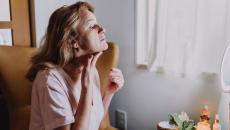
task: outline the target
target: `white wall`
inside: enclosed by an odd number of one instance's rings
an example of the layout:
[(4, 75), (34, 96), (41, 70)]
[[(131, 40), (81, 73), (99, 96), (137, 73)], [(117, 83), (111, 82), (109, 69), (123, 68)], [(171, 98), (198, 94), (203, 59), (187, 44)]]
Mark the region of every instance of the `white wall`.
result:
[[(225, 115), (227, 112), (225, 105), (227, 101), (225, 96), (219, 92), (221, 90), (216, 86), (220, 86), (218, 81), (214, 80), (207, 85), (203, 85), (198, 81), (192, 81), (176, 77), (151, 73), (143, 69), (137, 68), (134, 63), (134, 50), (135, 46), (134, 35), (134, 0), (87, 0), (96, 6), (96, 13), (98, 20), (107, 30), (107, 39), (117, 42), (120, 48), (120, 59), (119, 68), (122, 69), (125, 77), (125, 86), (120, 92), (115, 95), (110, 108), (111, 120), (113, 125), (115, 124), (114, 117), (114, 111), (118, 108), (127, 111), (128, 117), (128, 130), (154, 130), (157, 122), (164, 120), (168, 120), (168, 115), (169, 113), (185, 111), (194, 119), (198, 119), (200, 111), (204, 104), (208, 104), (212, 114), (216, 113), (219, 103), (221, 107), (219, 109), (222, 119), (226, 119)], [(75, 0), (62, 0), (58, 1), (52, 0), (47, 1), (45, 0), (40, 0), (35, 2), (37, 43), (39, 43), (41, 38), (45, 32), (49, 17), (52, 11), (63, 4), (70, 4)], [(227, 130), (227, 126), (224, 126), (225, 121), (223, 121), (223, 130)]]
[(41, 40), (44, 35), (46, 31), (46, 29), (48, 25), (49, 18), (53, 11), (58, 8), (64, 5), (68, 5), (73, 3), (77, 0), (34, 0), (35, 8), (35, 20), (36, 38), (36, 44), (38, 48), (40, 45)]

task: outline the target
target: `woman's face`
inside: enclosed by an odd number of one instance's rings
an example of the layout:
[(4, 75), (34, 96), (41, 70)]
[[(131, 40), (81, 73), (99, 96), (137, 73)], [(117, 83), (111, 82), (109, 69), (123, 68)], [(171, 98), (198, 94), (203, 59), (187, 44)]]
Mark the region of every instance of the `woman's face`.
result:
[(78, 28), (77, 28), (80, 35), (79, 36), (79, 46), (84, 52), (85, 50), (85, 54), (90, 54), (103, 51), (107, 49), (108, 47), (108, 45), (106, 41), (105, 32), (104, 28), (101, 27), (97, 22), (95, 15), (91, 12), (85, 9), (86, 10), (82, 10), (80, 14), (80, 20)]

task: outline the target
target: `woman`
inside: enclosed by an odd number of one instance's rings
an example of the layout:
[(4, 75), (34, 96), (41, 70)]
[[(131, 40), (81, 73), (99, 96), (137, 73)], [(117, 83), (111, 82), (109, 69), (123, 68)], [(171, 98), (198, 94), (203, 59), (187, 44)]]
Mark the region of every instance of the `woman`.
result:
[(89, 3), (83, 2), (78, 2), (69, 6), (65, 6), (58, 9), (51, 15), (46, 33), (43, 47), (39, 53), (32, 57), (32, 66), (27, 75), (28, 78), (33, 81), (31, 105), (31, 111), (30, 130), (98, 130), (99, 126), (104, 114), (107, 110), (113, 96), (118, 90), (122, 88), (124, 81), (122, 73), (118, 68), (111, 68), (109, 75), (109, 83), (105, 95), (101, 98), (99, 78), (95, 65), (102, 52), (108, 48), (105, 37), (105, 30), (98, 24), (95, 16), (93, 13), (94, 9)]

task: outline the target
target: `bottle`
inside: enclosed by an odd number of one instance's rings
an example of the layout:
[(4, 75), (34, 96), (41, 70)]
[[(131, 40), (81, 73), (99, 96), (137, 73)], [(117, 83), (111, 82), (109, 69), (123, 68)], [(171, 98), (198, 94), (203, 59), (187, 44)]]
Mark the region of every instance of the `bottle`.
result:
[(211, 130), (211, 129), (209, 122), (209, 118), (210, 120), (209, 116), (209, 112), (208, 107), (209, 106), (205, 105), (201, 112), (200, 120), (201, 121), (197, 123), (196, 130)]
[(221, 126), (219, 122), (219, 118), (218, 114), (216, 114), (214, 119), (213, 130), (221, 130)]
[(208, 123), (210, 118), (210, 113), (209, 112), (208, 105), (205, 105), (201, 112), (201, 114), (200, 118), (202, 122), (204, 122)]

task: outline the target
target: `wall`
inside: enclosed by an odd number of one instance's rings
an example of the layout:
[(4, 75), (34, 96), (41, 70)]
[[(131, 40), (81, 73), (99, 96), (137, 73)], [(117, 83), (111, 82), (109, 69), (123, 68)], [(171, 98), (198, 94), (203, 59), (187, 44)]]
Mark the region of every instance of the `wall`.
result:
[(48, 24), (49, 18), (52, 12), (59, 7), (63, 6), (64, 5), (68, 5), (74, 3), (76, 0), (44, 0), (34, 0), (35, 16), (35, 20), (36, 38), (36, 43), (38, 48), (40, 45), (41, 40), (44, 35), (46, 31), (46, 28)]
[[(204, 84), (200, 81), (194, 81), (173, 76), (151, 73), (142, 68), (138, 68), (134, 63), (135, 48), (134, 33), (135, 30), (134, 25), (134, 0), (87, 0), (96, 6), (96, 13), (98, 20), (106, 29), (107, 39), (116, 42), (120, 48), (120, 57), (119, 68), (122, 69), (125, 79), (125, 84), (122, 90), (114, 96), (110, 108), (111, 119), (113, 126), (115, 123), (114, 111), (119, 108), (126, 111), (128, 115), (128, 130), (154, 130), (157, 123), (163, 120), (168, 120), (168, 114), (171, 113), (185, 111), (194, 119), (198, 120), (200, 111), (204, 104), (208, 104), (212, 115), (217, 112), (219, 103), (220, 103), (219, 111), (221, 114), (222, 119), (226, 119), (225, 115), (227, 111), (225, 106), (227, 97), (220, 93), (219, 83), (217, 79), (208, 84)], [(71, 3), (75, 0), (56, 1), (54, 0), (44, 1), (46, 0), (35, 1), (35, 6), (37, 42), (38, 44), (41, 38), (44, 34), (48, 21), (49, 16), (54, 9), (65, 4)], [(223, 124), (223, 130), (228, 130), (226, 124)], [(208, 78), (203, 80), (209, 80)]]

